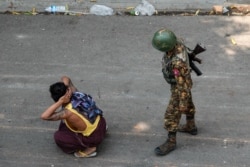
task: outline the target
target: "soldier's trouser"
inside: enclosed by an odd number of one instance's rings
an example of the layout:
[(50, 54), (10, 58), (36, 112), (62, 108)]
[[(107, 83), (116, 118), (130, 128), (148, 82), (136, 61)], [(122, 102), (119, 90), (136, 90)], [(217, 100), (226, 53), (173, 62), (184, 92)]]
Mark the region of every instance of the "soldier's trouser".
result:
[(187, 100), (187, 110), (185, 113), (181, 113), (179, 108), (180, 100), (179, 94), (176, 88), (172, 86), (171, 91), (171, 97), (165, 113), (165, 121), (164, 128), (169, 132), (177, 132), (179, 123), (181, 118), (181, 114), (186, 114), (186, 116), (190, 117), (194, 117), (195, 113), (195, 107), (192, 100), (192, 97), (191, 90), (185, 99)]

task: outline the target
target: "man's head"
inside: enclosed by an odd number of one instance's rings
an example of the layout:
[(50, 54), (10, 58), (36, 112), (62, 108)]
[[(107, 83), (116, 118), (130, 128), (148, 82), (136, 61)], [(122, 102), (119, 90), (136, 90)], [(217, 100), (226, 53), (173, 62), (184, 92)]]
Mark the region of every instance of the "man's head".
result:
[(56, 83), (55, 83), (51, 85), (49, 90), (51, 94), (52, 99), (56, 102), (63, 96), (64, 96), (67, 91), (67, 87), (68, 88), (63, 82), (58, 82)]
[(171, 31), (167, 29), (163, 28), (164, 29), (161, 29), (156, 32), (155, 33), (152, 40), (152, 44), (154, 48), (160, 51), (165, 52), (171, 51), (175, 46), (177, 42), (177, 39), (174, 33)]

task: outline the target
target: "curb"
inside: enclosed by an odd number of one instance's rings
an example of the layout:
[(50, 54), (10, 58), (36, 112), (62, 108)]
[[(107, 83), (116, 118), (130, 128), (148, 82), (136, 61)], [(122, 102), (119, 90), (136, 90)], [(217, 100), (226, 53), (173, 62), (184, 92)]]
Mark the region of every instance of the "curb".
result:
[[(154, 14), (158, 16), (163, 15), (180, 15), (184, 16), (203, 15), (245, 15), (250, 16), (250, 4), (240, 4), (226, 3), (223, 5), (209, 5), (205, 3), (191, 4), (183, 3), (175, 6), (171, 6), (171, 8), (166, 8), (167, 5), (163, 6), (159, 6), (160, 2), (154, 6), (156, 10)], [(10, 2), (0, 2), (0, 14), (11, 14), (18, 15), (22, 14), (33, 15), (42, 14), (47, 15), (52, 14), (45, 11), (45, 8), (48, 7), (48, 2), (42, 3), (17, 3), (18, 1), (14, 2), (16, 3)], [(64, 2), (57, 2), (52, 4), (59, 6), (65, 5), (70, 11), (59, 13), (55, 14), (74, 15), (86, 15), (90, 14), (89, 10), (91, 6), (97, 4), (95, 0), (91, 0), (88, 2), (80, 4), (80, 0), (76, 2), (72, 2), (68, 3)], [(114, 11), (114, 15), (131, 15), (131, 11), (139, 4), (137, 3), (108, 3), (108, 7), (112, 8)], [(98, 3), (98, 4), (106, 6), (105, 4)], [(124, 7), (118, 7), (122, 5)], [(226, 8), (226, 12), (224, 11)], [(32, 0), (35, 1), (37, 0)]]
[[(140, 4), (141, 0), (119, 0), (118, 2), (113, 0), (98, 0), (100, 1), (94, 0), (53, 0), (50, 1), (46, 0), (15, 0), (14, 2), (10, 1), (1, 2), (1, 0), (0, 1), (0, 12), (4, 13), (2, 12), (13, 10), (23, 12), (29, 11), (33, 10), (31, 9), (35, 7), (37, 12), (44, 12), (45, 8), (51, 6), (51, 5), (60, 6), (68, 6), (70, 10), (76, 11), (87, 12), (90, 8), (91, 6), (95, 5), (95, 4), (108, 6), (116, 11), (123, 11), (127, 9), (128, 8), (135, 7)], [(223, 0), (215, 0), (215, 2), (209, 2), (211, 3), (201, 1), (193, 0), (187, 0), (184, 2), (181, 0), (156, 0), (158, 1), (152, 0), (146, 0), (154, 6), (156, 10), (161, 11), (165, 11), (172, 10), (170, 11), (191, 10), (211, 10), (213, 5), (219, 5), (217, 4), (226, 5), (226, 7), (229, 3), (225, 4)]]

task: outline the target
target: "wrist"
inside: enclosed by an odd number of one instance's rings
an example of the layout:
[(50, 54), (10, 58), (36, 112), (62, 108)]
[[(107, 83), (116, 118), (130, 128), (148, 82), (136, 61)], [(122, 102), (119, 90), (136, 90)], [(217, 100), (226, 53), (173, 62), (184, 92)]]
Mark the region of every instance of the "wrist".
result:
[(58, 101), (54, 103), (56, 106), (60, 107), (63, 103), (60, 99)]

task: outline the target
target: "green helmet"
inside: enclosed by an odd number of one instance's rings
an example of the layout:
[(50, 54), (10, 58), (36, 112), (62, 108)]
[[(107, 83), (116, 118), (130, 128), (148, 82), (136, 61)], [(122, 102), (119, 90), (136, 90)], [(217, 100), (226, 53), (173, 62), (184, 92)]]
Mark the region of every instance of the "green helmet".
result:
[(174, 33), (171, 31), (167, 29), (161, 29), (156, 32), (155, 32), (154, 36), (152, 40), (152, 44), (154, 48), (160, 51), (164, 52), (169, 51), (173, 49), (177, 42), (177, 39)]

